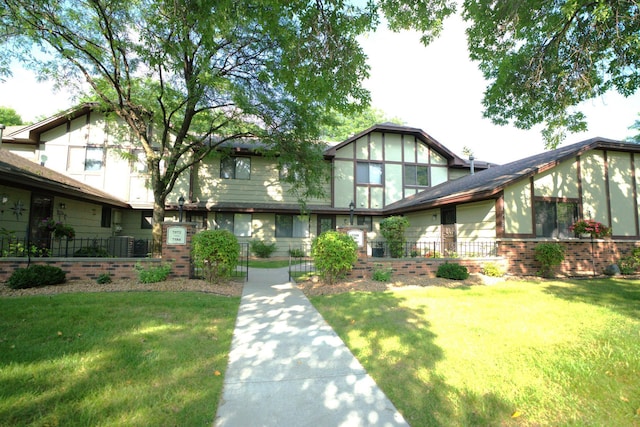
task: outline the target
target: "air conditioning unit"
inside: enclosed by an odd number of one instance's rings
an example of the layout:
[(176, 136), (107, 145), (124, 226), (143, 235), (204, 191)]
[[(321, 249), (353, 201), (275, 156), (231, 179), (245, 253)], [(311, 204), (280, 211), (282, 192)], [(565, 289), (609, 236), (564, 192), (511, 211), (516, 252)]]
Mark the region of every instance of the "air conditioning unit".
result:
[(133, 257), (134, 251), (134, 237), (130, 236), (114, 236), (109, 238), (108, 245), (108, 250), (111, 255), (115, 257), (129, 258)]

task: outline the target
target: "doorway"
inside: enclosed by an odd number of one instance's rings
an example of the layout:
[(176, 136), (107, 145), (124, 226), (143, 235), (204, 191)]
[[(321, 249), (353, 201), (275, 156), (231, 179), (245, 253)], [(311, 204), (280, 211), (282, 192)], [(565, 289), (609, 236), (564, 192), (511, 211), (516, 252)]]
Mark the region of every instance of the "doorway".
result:
[(29, 235), (30, 241), (41, 249), (50, 248), (51, 242), (51, 233), (40, 228), (39, 225), (41, 221), (47, 218), (52, 218), (53, 210), (53, 197), (41, 194), (36, 194), (32, 194), (29, 216)]
[(442, 255), (446, 257), (457, 251), (456, 215), (456, 207), (448, 208), (441, 208), (441, 233)]

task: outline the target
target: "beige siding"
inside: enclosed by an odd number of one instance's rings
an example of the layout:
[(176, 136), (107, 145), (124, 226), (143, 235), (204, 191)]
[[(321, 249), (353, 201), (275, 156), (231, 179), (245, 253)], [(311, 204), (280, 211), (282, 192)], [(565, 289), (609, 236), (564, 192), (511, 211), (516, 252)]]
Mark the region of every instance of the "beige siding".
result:
[(371, 208), (374, 209), (382, 209), (384, 204), (383, 200), (384, 192), (383, 188), (381, 187), (371, 187), (370, 192)]
[(417, 149), (417, 162), (420, 163), (428, 163), (429, 151), (429, 149), (427, 145), (419, 141), (418, 140)]
[(369, 154), (368, 139), (366, 135), (362, 137), (355, 141), (356, 147), (356, 158), (358, 159), (365, 160), (369, 158)]
[(369, 187), (362, 186), (358, 186), (357, 188), (356, 186), (356, 197), (355, 204), (360, 208), (370, 209), (369, 202)]
[[(26, 190), (0, 185), (0, 196), (6, 196), (7, 200), (4, 204), (0, 199), (0, 208), (3, 212), (0, 215), (0, 226), (10, 232), (15, 232), (17, 237), (24, 237), (26, 232), (29, 218), (29, 212), (31, 196), (31, 192)], [(22, 211), (19, 207), (22, 206)], [(20, 211), (22, 213), (17, 215)]]
[(345, 146), (336, 150), (336, 157), (341, 158), (351, 159), (353, 158), (354, 150), (354, 146), (353, 144), (349, 144)]
[(431, 167), (431, 177), (430, 186), (435, 186), (444, 182), (448, 181), (448, 169), (445, 167)]
[(586, 218), (591, 218), (604, 223), (608, 223), (607, 202), (606, 204), (604, 153), (598, 149), (587, 153), (581, 157), (582, 188), (583, 194), (583, 213)]
[(440, 226), (440, 220), (439, 209), (430, 210), (407, 214), (406, 217), (410, 225), (406, 233), (407, 241), (424, 243), (427, 242), (439, 241), (441, 237)]
[(492, 199), (485, 201), (466, 204), (458, 206), (456, 210), (457, 226), (457, 235), (458, 241), (471, 241), (477, 239), (496, 239), (496, 224), (495, 203)]
[(383, 151), (382, 134), (378, 132), (374, 132), (370, 134), (370, 160), (383, 161)]
[(534, 186), (535, 196), (550, 197), (557, 197), (578, 198), (579, 194), (577, 176), (577, 159), (571, 159), (541, 174), (537, 175), (534, 179)]
[(344, 208), (348, 207), (353, 198), (354, 178), (354, 169), (353, 162), (336, 160), (334, 163), (334, 203), (335, 207), (340, 207)]
[[(250, 157), (251, 165), (250, 179), (226, 179), (220, 178), (220, 160), (216, 158), (200, 163), (196, 169), (196, 176), (194, 188), (194, 201), (211, 203), (228, 202), (284, 203), (297, 203), (297, 197), (291, 194), (287, 185), (280, 183), (278, 170), (272, 160), (262, 157)], [(186, 174), (179, 182), (173, 193), (176, 199), (182, 194), (187, 195), (188, 181)], [(312, 199), (306, 201), (311, 204), (318, 203), (329, 203), (325, 200)], [(345, 166), (353, 164), (350, 162), (341, 162)], [(344, 173), (336, 172), (342, 177)]]
[(510, 234), (529, 234), (533, 233), (532, 226), (532, 204), (530, 186), (529, 180), (525, 179), (507, 187), (504, 191), (504, 213), (505, 233)]
[(401, 135), (395, 134), (385, 134), (385, 141), (384, 145), (385, 153), (385, 160), (390, 161), (402, 161), (402, 152)]
[(467, 170), (455, 169), (451, 169), (448, 171), (449, 179), (454, 180), (468, 175), (471, 173)]
[(384, 173), (385, 179), (385, 203), (388, 204), (401, 200), (403, 196), (402, 193), (402, 184), (403, 180), (402, 171), (402, 165), (398, 164), (385, 164), (385, 169)]
[(607, 152), (609, 181), (609, 187), (611, 202), (611, 222), (613, 234), (618, 235), (630, 236), (636, 234), (635, 214), (634, 212), (635, 206), (633, 198), (633, 187), (632, 183), (633, 179), (631, 171), (631, 153), (612, 152)]

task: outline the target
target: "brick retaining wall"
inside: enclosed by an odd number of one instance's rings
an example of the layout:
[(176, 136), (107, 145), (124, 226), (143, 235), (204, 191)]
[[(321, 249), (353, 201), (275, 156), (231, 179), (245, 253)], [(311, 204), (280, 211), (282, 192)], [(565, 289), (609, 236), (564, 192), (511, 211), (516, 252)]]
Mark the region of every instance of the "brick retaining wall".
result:
[(392, 277), (397, 278), (408, 276), (416, 276), (435, 277), (437, 270), (440, 265), (448, 262), (455, 263), (465, 266), (470, 273), (477, 273), (482, 271), (483, 266), (487, 263), (495, 263), (506, 269), (506, 260), (499, 257), (475, 258), (462, 259), (454, 258), (403, 258), (399, 259), (387, 258), (359, 258), (353, 269), (348, 275), (349, 279), (371, 278), (375, 270), (391, 268), (393, 270)]

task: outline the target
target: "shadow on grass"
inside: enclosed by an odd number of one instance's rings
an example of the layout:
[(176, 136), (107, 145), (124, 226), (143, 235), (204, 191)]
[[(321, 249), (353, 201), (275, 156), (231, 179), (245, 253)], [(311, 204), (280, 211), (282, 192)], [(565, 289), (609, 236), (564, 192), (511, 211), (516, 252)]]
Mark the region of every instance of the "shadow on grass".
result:
[[(211, 424), (221, 391), (238, 299), (207, 297), (194, 294), (146, 293), (81, 294), (47, 297), (0, 299), (0, 310), (7, 316), (0, 319), (0, 425), (198, 425)], [(221, 375), (214, 375), (215, 370), (221, 371)]]
[(492, 393), (480, 395), (465, 388), (458, 388), (448, 384), (446, 379), (436, 373), (436, 365), (447, 356), (435, 342), (437, 337), (432, 331), (425, 308), (410, 308), (402, 305), (406, 300), (394, 292), (379, 293), (348, 293), (312, 298), (312, 302), (341, 337), (411, 426), (490, 425), (500, 424), (511, 418), (512, 406)]
[(571, 286), (549, 285), (546, 288), (546, 292), (566, 300), (580, 302), (608, 308), (616, 312), (636, 319), (640, 318), (640, 282), (636, 280), (631, 280), (608, 278), (603, 279), (594, 279), (572, 280), (565, 282)]

